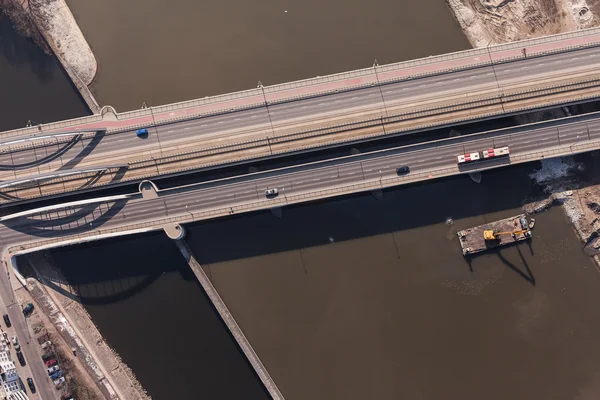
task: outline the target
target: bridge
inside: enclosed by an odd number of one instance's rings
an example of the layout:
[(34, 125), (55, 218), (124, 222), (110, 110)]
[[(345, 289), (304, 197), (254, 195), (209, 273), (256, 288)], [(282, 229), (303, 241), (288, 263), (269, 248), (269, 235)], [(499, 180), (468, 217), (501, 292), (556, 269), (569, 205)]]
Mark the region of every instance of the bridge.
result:
[[(123, 183), (240, 163), (395, 135), (406, 135), (437, 127), (493, 118), (540, 109), (594, 100), (600, 95), (600, 28), (575, 32), (382, 66), (277, 85), (168, 105), (120, 113), (107, 106), (97, 115), (0, 133), (0, 181), (35, 182), (35, 185), (11, 185), (0, 188), (0, 204)], [(36, 175), (49, 174), (74, 168), (93, 170), (107, 165), (125, 165), (124, 169), (105, 169), (101, 174), (57, 174), (54, 179), (35, 179)], [(135, 129), (148, 128), (149, 134), (146, 139), (136, 137)]]

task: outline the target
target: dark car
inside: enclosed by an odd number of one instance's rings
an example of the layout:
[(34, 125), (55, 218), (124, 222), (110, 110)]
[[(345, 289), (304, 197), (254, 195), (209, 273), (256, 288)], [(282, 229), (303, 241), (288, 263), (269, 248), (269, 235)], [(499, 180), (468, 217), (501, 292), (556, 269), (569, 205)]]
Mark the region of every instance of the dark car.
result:
[(10, 328), (12, 326), (9, 318), (8, 314), (4, 314), (3, 317), (5, 323), (8, 328)]
[(401, 175), (408, 174), (410, 172), (410, 168), (407, 166), (400, 166), (402, 167), (398, 167), (396, 171), (397, 173), (397, 175)]
[(21, 366), (25, 366), (26, 364), (24, 357), (21, 351), (16, 351), (17, 357)]
[(24, 309), (23, 308), (23, 312), (24, 316), (28, 316), (33, 310), (34, 309), (34, 305), (32, 303), (28, 303)]
[(19, 377), (18, 379), (21, 390), (26, 393), (26, 390), (21, 378)]
[(28, 379), (27, 377), (27, 382), (30, 389), (32, 393), (36, 393), (36, 388), (34, 383), (31, 377), (29, 377)]
[(47, 352), (41, 356), (43, 361), (47, 361), (55, 357), (55, 354), (52, 352)]

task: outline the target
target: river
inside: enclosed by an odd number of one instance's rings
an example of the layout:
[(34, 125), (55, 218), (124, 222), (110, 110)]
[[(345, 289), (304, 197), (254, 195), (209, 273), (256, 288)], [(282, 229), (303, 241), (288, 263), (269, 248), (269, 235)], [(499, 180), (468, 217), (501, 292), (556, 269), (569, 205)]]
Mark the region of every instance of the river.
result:
[(92, 90), (101, 104), (110, 104), (120, 111), (140, 108), (143, 102), (153, 106), (256, 87), (259, 80), (266, 85), (372, 66), (375, 59), (380, 63), (389, 63), (466, 49), (470, 46), (443, 0), (400, 1), (396, 0), (297, 1), (289, 0), (270, 0), (255, 2), (235, 0), (188, 0), (154, 1), (132, 0), (128, 1), (110, 0), (100, 1), (66, 0), (99, 61), (99, 68)]
[(0, 129), (5, 130), (25, 127), (29, 120), (33, 124), (44, 123), (87, 115), (89, 111), (72, 85), (67, 74), (61, 67), (55, 57), (48, 56), (29, 40), (18, 35), (12, 27), (12, 23), (0, 11)]
[[(381, 201), (368, 194), (284, 209), (282, 219), (265, 212), (191, 225), (187, 240), (287, 399), (454, 398), (597, 398), (600, 366), (600, 320), (595, 305), (599, 300), (600, 275), (586, 255), (560, 207), (539, 215), (532, 242), (477, 257), (469, 265), (461, 255), (455, 232), (459, 229), (517, 213), (524, 199), (537, 193), (528, 176), (535, 164), (486, 173), (481, 186), (461, 177), (386, 191)], [(223, 2), (161, 1), (93, 2), (67, 0), (99, 60), (99, 74), (92, 87), (100, 102), (125, 110), (139, 107), (144, 102), (158, 104), (253, 87), (259, 79), (268, 84), (368, 66), (375, 60), (385, 63), (463, 49), (469, 46), (442, 0), (425, 0), (414, 10), (414, 2), (375, 1), (319, 2), (268, 1), (255, 4), (230, 0)], [(53, 256), (70, 281), (85, 288), (84, 304), (110, 345), (116, 349), (154, 398), (265, 399), (267, 395), (173, 245), (163, 234), (157, 233), (53, 250)], [(6, 28), (6, 20), (0, 19), (2, 51), (0, 80), (13, 92), (28, 86), (27, 96), (16, 102), (2, 92), (1, 130), (23, 125), (29, 118), (41, 122), (86, 114), (84, 106), (54, 59), (47, 57)], [(134, 284), (120, 295), (104, 299), (101, 294), (122, 287), (123, 280)]]

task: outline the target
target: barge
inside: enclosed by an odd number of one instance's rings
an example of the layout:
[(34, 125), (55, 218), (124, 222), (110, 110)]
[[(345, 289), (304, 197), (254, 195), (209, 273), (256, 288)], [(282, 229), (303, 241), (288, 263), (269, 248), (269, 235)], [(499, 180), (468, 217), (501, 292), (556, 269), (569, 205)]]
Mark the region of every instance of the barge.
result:
[(524, 214), (515, 216), (463, 230), (457, 232), (464, 256), (471, 255), (491, 249), (500, 247), (527, 240), (531, 238), (531, 230), (535, 223), (534, 219), (528, 220)]

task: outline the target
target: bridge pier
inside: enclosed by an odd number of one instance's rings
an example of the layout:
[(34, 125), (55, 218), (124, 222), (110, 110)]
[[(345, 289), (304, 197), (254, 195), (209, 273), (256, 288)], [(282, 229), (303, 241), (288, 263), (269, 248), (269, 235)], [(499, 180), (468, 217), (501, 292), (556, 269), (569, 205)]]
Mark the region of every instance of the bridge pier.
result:
[(172, 223), (174, 224), (169, 224), (163, 227), (163, 229), (169, 238), (174, 240), (179, 241), (185, 237), (185, 233), (186, 233), (184, 226), (178, 223)]
[(195, 258), (185, 240), (176, 240), (176, 244), (208, 296), (216, 309), (240, 347), (273, 400), (284, 400), (283, 396), (250, 344), (210, 280), (201, 266)]
[(139, 190), (145, 200), (146, 198), (150, 199), (157, 198), (158, 196), (158, 189), (157, 187), (152, 181), (148, 180), (143, 180), (139, 185)]

